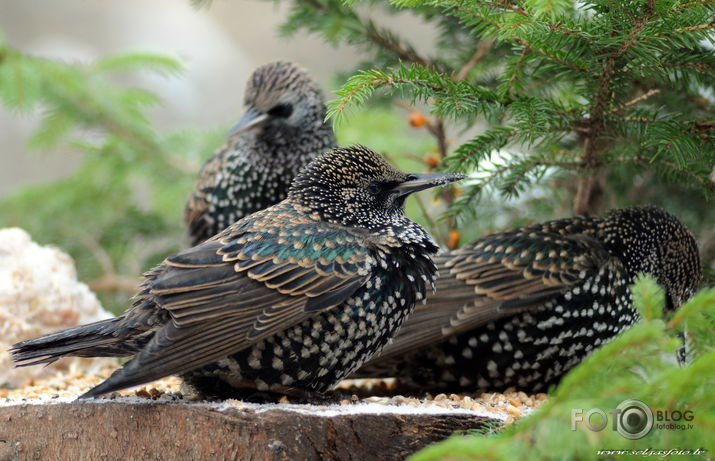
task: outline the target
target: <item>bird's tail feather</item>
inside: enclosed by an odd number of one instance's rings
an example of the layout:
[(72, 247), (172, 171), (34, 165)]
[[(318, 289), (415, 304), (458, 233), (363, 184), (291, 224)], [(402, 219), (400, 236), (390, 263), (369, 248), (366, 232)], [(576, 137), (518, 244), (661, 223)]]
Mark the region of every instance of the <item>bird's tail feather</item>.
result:
[(9, 350), (18, 367), (45, 363), (49, 364), (65, 356), (88, 357), (120, 357), (130, 355), (136, 352), (136, 345), (117, 335), (115, 327), (121, 318), (113, 318), (75, 327), (15, 344)]

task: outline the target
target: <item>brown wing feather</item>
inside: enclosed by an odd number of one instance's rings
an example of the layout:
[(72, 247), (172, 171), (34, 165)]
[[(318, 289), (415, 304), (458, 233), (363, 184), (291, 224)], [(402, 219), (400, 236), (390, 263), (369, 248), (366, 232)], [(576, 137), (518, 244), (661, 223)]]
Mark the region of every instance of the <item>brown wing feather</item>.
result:
[[(418, 306), (394, 339), (380, 354), (365, 366), (369, 366), (416, 349), (445, 340), (454, 335), (479, 327), (497, 319), (539, 306), (560, 295), (585, 278), (580, 276), (594, 273), (611, 258), (598, 241), (584, 235), (564, 236), (540, 232), (531, 232), (527, 235), (514, 231), (492, 235), (476, 241), (456, 251), (441, 254), (434, 258), (441, 275), (437, 281), (435, 293), (428, 295), (426, 304)], [(506, 252), (516, 239), (525, 248), (556, 248), (542, 253), (530, 251), (527, 255), (517, 251), (510, 257)]]
[[(141, 296), (154, 302), (157, 308), (169, 314), (170, 320), (157, 329), (151, 341), (129, 362), (88, 396), (138, 384), (170, 374), (179, 374), (210, 363), (239, 351), (261, 340), (296, 324), (322, 310), (331, 308), (343, 302), (367, 281), (368, 270), (364, 270), (367, 244), (360, 235), (343, 230), (341, 236), (354, 251), (349, 264), (343, 258), (326, 271), (329, 261), (317, 261), (308, 257), (300, 257), (300, 250), (295, 250), (290, 257), (280, 257), (264, 250), (284, 238), (280, 217), (268, 216), (258, 222), (261, 238), (244, 237), (240, 222), (210, 240), (167, 259), (160, 268), (149, 273)], [(312, 221), (308, 222), (311, 233), (334, 232), (335, 228)], [(270, 219), (277, 219), (274, 232)], [(300, 218), (290, 215), (293, 221)]]
[(214, 223), (207, 211), (209, 204), (206, 198), (206, 191), (212, 189), (216, 186), (216, 182), (220, 177), (219, 172), (225, 167), (227, 154), (229, 150), (228, 143), (216, 151), (203, 166), (199, 173), (197, 180), (184, 209), (184, 222), (191, 236), (207, 235)]

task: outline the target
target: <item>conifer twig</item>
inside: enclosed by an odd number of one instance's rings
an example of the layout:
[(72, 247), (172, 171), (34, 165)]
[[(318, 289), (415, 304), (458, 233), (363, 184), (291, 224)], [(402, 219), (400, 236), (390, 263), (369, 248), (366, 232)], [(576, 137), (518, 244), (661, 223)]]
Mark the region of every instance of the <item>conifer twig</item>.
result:
[[(484, 59), (494, 43), (492, 39), (480, 42), (471, 58), (466, 62), (462, 66), (452, 78), (455, 82), (464, 81), (467, 77), (471, 69)], [(443, 120), (437, 117), (433, 123), (428, 124), (428, 130), (433, 134), (437, 141), (439, 154), (441, 163), (448, 155), (448, 143)], [(440, 194), (442, 199), (446, 204), (448, 208), (451, 208), (455, 200), (454, 187), (444, 187)], [(451, 216), (447, 216), (447, 225), (449, 229), (455, 229), (455, 219)]]
[(400, 43), (381, 33), (377, 28), (372, 21), (365, 22), (357, 18), (365, 28), (366, 36), (375, 44), (391, 52), (397, 56), (403, 61), (418, 64), (425, 67), (436, 67), (433, 63), (417, 54), (415, 50), (411, 47), (403, 47)]
[(709, 29), (711, 28), (715, 28), (715, 21), (713, 21), (713, 22), (691, 26), (675, 29), (675, 32), (690, 32)]
[(491, 48), (493, 44), (493, 40), (486, 40), (481, 42), (477, 47), (477, 49), (474, 54), (460, 69), (457, 73), (454, 78), (455, 81), (462, 81), (466, 79), (470, 70), (480, 62), (481, 62)]
[[(505, 95), (509, 93), (518, 73), (518, 71), (526, 57), (531, 49), (530, 47), (525, 47), (522, 52), (518, 60), (514, 65), (514, 69), (508, 80), (507, 85), (507, 89)], [(506, 114), (501, 117), (503, 118)]]
[[(437, 67), (435, 63), (421, 56), (410, 46), (405, 47), (391, 37), (382, 33), (377, 27), (372, 20), (361, 18), (358, 14), (353, 13), (352, 17), (362, 28), (366, 37), (374, 44), (392, 53), (403, 61), (418, 64), (427, 67)], [(326, 12), (331, 9), (327, 6), (322, 4), (315, 0), (298, 0), (301, 2), (317, 10)]]
[(700, 0), (685, 4), (673, 7), (677, 10), (682, 10), (695, 7), (702, 5), (711, 4), (713, 0)]
[(655, 159), (651, 159), (641, 156), (634, 157), (619, 157), (612, 159), (615, 161), (625, 163), (634, 163), (648, 165), (655, 163), (661, 164), (671, 170), (676, 171), (688, 177), (692, 180), (706, 187), (706, 188), (715, 189), (715, 184), (711, 183), (689, 170), (683, 168), (672, 162), (665, 160), (660, 157)]
[(605, 64), (590, 111), (589, 118), (586, 122), (588, 130), (583, 139), (585, 168), (591, 173), (580, 177), (574, 202), (573, 211), (574, 215), (592, 216), (598, 212), (599, 202), (603, 194), (602, 187), (605, 181), (604, 173), (598, 169), (599, 157), (599, 143), (603, 127), (603, 117), (606, 106), (611, 95), (611, 80), (616, 68), (616, 62), (636, 41), (638, 36), (653, 15), (654, 0), (649, 0), (646, 13), (640, 20), (636, 20), (627, 38), (618, 50), (606, 59)]
[(620, 107), (612, 109), (609, 113), (618, 113), (623, 112), (624, 108), (630, 107), (638, 103), (648, 99), (652, 97), (661, 93), (661, 89), (651, 89), (645, 93), (625, 103)]

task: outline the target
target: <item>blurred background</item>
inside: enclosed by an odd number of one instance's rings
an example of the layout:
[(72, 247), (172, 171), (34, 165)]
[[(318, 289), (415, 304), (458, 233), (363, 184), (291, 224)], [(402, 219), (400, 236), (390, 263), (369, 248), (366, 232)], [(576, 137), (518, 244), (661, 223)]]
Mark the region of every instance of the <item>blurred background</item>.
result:
[[(328, 45), (319, 38), (301, 33), (297, 38), (283, 38), (278, 29), (288, 13), (288, 5), (246, 0), (213, 2), (210, 7), (196, 8), (188, 1), (150, 1), (94, 2), (86, 0), (26, 1), (0, 0), (0, 34), (9, 50), (23, 56), (18, 66), (33, 57), (66, 64), (69, 69), (53, 69), (61, 73), (84, 68), (83, 75), (66, 76), (84, 82), (87, 99), (108, 94), (107, 83), (122, 88), (138, 88), (158, 97), (155, 103), (128, 108), (127, 115), (140, 106), (148, 119), (134, 126), (135, 120), (126, 120), (129, 129), (146, 133), (146, 139), (130, 141), (105, 136), (103, 115), (120, 123), (122, 115), (112, 107), (116, 100), (107, 98), (105, 112), (87, 121), (85, 112), (66, 122), (81, 131), (53, 133), (53, 128), (42, 124), (47, 108), (19, 101), (16, 107), (0, 106), (0, 227), (20, 226), (41, 244), (54, 244), (74, 257), (80, 279), (88, 283), (109, 310), (120, 313), (135, 290), (140, 274), (182, 246), (184, 231), (181, 220), (184, 205), (202, 162), (221, 144), (229, 128), (241, 117), (245, 82), (255, 67), (275, 59), (290, 59), (305, 66), (326, 90), (326, 97), (342, 83), (337, 73), (356, 67), (362, 57), (354, 47)], [(434, 149), (435, 143), (427, 133), (410, 128), (405, 109), (387, 107), (366, 116), (360, 114), (337, 130), (341, 144), (361, 142), (383, 152), (420, 154)], [(123, 68), (114, 61), (104, 67), (111, 70), (95, 79), (99, 60), (127, 53), (151, 53), (174, 60), (177, 67), (154, 72), (142, 62)], [(380, 18), (383, 23), (428, 46), (434, 41), (435, 31), (416, 17), (407, 14)], [(18, 92), (29, 91), (33, 70), (16, 83)], [(112, 152), (118, 163), (97, 161), (96, 154)], [(57, 105), (65, 108), (73, 95), (59, 95)], [(419, 161), (405, 166), (423, 168)], [(53, 93), (46, 87), (37, 93)]]
[[(274, 59), (288, 59), (301, 63), (328, 90), (338, 86), (335, 77), (336, 73), (350, 68), (360, 61), (357, 49), (346, 46), (333, 47), (314, 37), (303, 34), (298, 40), (280, 37), (278, 27), (285, 19), (289, 5), (247, 0), (213, 2), (210, 8), (195, 8), (187, 1), (158, 0), (150, 2), (131, 0), (119, 2), (94, 2), (87, 0), (32, 0), (26, 1), (0, 0), (0, 29), (9, 45), (28, 54), (74, 62), (89, 62), (104, 56), (131, 51), (154, 52), (177, 58), (185, 68), (180, 75), (168, 77), (147, 74), (133, 75), (126, 83), (141, 86), (157, 94), (162, 100), (161, 105), (150, 112), (152, 123), (161, 131), (185, 128), (206, 130), (229, 125), (242, 115), (243, 90), (247, 78), (255, 67)], [(18, 114), (0, 107), (0, 138), (4, 141), (0, 154), (0, 196), (6, 196), (21, 186), (66, 177), (78, 168), (82, 157), (78, 152), (28, 151), (27, 141), (40, 119), (32, 114)], [(410, 36), (423, 38), (425, 43), (432, 43), (435, 34), (431, 27), (408, 14), (395, 18), (385, 18), (385, 22)]]

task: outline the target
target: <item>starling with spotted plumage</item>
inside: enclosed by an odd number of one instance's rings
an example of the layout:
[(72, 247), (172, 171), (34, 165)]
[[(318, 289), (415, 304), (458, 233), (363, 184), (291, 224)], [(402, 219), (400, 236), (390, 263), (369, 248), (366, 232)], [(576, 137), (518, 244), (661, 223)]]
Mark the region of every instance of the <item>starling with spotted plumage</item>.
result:
[(629, 288), (638, 273), (651, 274), (665, 290), (668, 310), (677, 308), (694, 293), (702, 276), (696, 241), (673, 214), (653, 207), (614, 210), (606, 217), (561, 219), (489, 235), (459, 249), (434, 257), (441, 273), (435, 295), (429, 295), (426, 304), (417, 308), (390, 345), (358, 371), (355, 376), (392, 376), (409, 386), (442, 391), (503, 390), (511, 386), (527, 392), (544, 391), (598, 347), (612, 339), (639, 319)]
[(23, 365), (49, 363), (63, 356), (132, 356), (121, 369), (81, 397), (92, 397), (177, 374), (203, 395), (227, 396), (244, 389), (282, 393), (326, 391), (376, 353), (387, 343), (432, 283), (436, 269), (430, 257), (438, 248), (427, 232), (404, 215), (404, 199), (413, 192), (462, 179), (462, 174), (405, 174), (394, 169), (381, 156), (361, 146), (333, 150), (310, 163), (295, 179), (285, 201), (238, 221), (205, 242), (170, 257), (149, 273), (133, 305), (121, 316), (16, 344), (11, 350), (14, 360)]
[(203, 167), (185, 208), (185, 219), (191, 244), (195, 245), (211, 237), (236, 221), (285, 199), (292, 180), (302, 167), (322, 153), (336, 146), (332, 127), (325, 122), (326, 108), (321, 90), (304, 69), (291, 62), (277, 61), (258, 67), (249, 79), (245, 90), (244, 103), (247, 109), (245, 115), (231, 131), (225, 144), (214, 153)]

